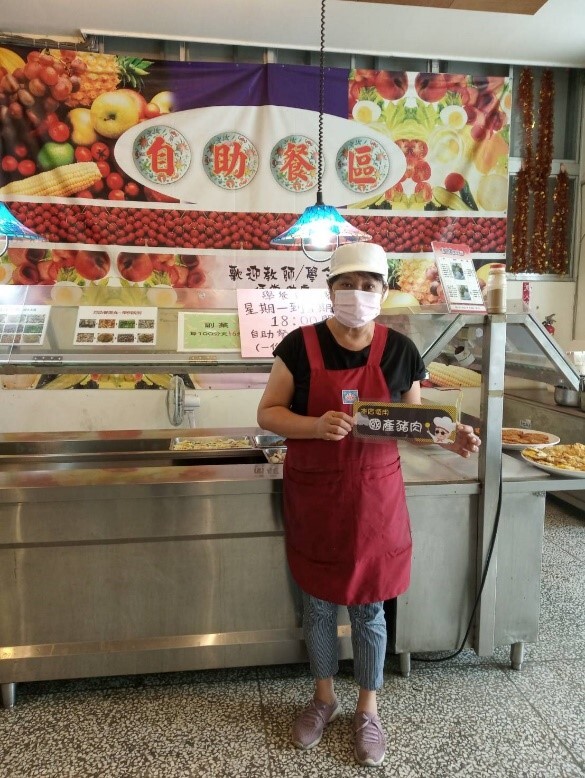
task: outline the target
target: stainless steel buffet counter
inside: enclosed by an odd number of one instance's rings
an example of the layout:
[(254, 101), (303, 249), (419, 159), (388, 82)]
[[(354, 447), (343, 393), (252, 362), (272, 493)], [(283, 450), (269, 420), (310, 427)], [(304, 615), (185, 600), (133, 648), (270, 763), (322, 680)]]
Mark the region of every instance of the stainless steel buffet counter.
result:
[[(282, 466), (268, 463), (260, 451), (244, 451), (216, 461), (208, 454), (168, 451), (172, 433), (167, 431), (90, 434), (0, 435), (0, 681), (4, 705), (14, 704), (15, 684), (20, 681), (305, 661), (299, 595), (288, 573), (284, 550), (281, 506)], [(412, 584), (407, 594), (397, 600), (394, 649), (400, 654), (403, 673), (408, 674), (412, 652), (456, 649), (465, 634), (481, 576), (483, 546), (479, 541), (478, 502), (481, 490), (477, 456), (465, 460), (435, 447), (418, 448), (404, 444), (401, 452), (415, 548)], [(579, 479), (553, 478), (515, 458), (504, 455), (504, 480), (499, 538), (468, 644), (484, 655), (499, 645), (511, 645), (513, 666), (521, 666), (523, 643), (537, 640), (540, 572), (545, 491), (569, 488)], [(349, 628), (342, 608), (339, 627), (340, 657), (351, 657)], [(258, 430), (194, 430), (184, 434), (252, 434)]]

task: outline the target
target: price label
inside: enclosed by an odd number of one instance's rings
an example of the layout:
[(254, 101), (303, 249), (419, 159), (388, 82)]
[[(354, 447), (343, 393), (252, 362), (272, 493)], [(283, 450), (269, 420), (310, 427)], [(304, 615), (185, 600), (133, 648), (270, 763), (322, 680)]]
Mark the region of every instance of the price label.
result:
[(237, 316), (234, 312), (228, 312), (222, 313), (214, 311), (205, 311), (203, 312), (180, 312), (178, 316), (178, 351), (207, 351), (236, 352), (240, 350), (240, 337)]
[(332, 305), (327, 289), (245, 289), (237, 291), (238, 312), (240, 327), (241, 349), (242, 357), (272, 357), (274, 349), (287, 333), (301, 326), (311, 325), (330, 317), (332, 313)]

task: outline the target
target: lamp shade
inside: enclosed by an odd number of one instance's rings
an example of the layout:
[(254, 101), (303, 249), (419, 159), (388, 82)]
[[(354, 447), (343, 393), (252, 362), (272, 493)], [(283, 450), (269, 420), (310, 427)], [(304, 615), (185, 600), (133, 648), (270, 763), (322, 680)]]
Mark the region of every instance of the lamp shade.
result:
[(10, 211), (4, 204), (0, 202), (0, 238), (13, 239), (44, 240), (44, 238), (22, 224)]
[(335, 207), (318, 202), (314, 205), (307, 207), (296, 222), (286, 231), (271, 240), (271, 244), (302, 247), (309, 246), (315, 250), (331, 250), (344, 243), (370, 241), (372, 237), (355, 227), (343, 218)]

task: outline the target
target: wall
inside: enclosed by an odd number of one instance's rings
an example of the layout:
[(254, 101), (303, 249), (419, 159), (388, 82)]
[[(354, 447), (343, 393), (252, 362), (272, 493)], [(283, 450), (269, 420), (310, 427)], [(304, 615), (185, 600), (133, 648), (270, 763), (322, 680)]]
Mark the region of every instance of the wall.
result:
[[(100, 390), (16, 390), (0, 389), (1, 422), (0, 431), (4, 433), (19, 432), (40, 432), (118, 430), (176, 429), (169, 422), (166, 409), (166, 391)], [(261, 395), (262, 389), (236, 390), (197, 390), (202, 406), (194, 411), (196, 427), (256, 427), (256, 409)], [(189, 421), (186, 416), (181, 428), (189, 428)]]

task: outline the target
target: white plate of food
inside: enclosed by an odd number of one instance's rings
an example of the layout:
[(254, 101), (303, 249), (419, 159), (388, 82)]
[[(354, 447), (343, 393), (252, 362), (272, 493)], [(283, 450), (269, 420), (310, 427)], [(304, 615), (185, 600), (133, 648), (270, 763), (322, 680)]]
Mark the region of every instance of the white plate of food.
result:
[(585, 444), (577, 443), (556, 446), (544, 449), (526, 448), (521, 453), (522, 458), (528, 463), (551, 474), (569, 477), (585, 478)]
[(522, 450), (528, 447), (532, 448), (539, 449), (556, 445), (560, 443), (560, 438), (550, 433), (535, 430), (518, 428), (502, 428), (502, 448), (510, 450)]

